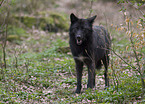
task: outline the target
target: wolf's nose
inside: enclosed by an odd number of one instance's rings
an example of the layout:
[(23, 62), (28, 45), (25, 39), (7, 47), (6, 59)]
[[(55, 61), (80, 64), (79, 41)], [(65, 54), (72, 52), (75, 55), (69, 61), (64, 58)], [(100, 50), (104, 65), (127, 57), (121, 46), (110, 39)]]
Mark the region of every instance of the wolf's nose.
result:
[(76, 37), (79, 41), (81, 39), (81, 35), (77, 35)]

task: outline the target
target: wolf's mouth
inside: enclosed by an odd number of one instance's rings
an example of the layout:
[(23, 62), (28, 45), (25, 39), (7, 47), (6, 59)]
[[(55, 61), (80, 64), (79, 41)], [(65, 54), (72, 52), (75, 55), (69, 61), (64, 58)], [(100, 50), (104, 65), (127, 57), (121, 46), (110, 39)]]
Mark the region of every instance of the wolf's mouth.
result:
[(77, 40), (77, 44), (80, 45), (82, 44), (82, 40), (78, 39)]

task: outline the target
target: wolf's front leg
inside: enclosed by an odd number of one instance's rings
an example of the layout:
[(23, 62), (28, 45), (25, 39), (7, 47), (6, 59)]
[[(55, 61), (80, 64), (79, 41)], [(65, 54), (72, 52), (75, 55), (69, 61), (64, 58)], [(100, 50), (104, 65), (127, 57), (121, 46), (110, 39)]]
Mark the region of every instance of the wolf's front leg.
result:
[(87, 88), (93, 88), (95, 85), (95, 74), (96, 76), (95, 72), (95, 68), (93, 64), (91, 63), (88, 67), (88, 83)]
[(80, 60), (75, 60), (76, 65), (77, 79), (77, 88), (75, 92), (76, 93), (80, 93), (81, 91), (81, 86), (82, 88), (81, 84), (82, 76), (83, 66), (83, 62), (79, 61)]

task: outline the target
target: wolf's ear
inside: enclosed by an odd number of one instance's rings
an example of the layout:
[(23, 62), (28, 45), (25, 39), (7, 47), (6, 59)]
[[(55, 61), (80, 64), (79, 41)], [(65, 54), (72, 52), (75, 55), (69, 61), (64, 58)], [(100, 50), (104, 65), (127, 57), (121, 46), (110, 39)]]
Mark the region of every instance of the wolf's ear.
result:
[(88, 21), (92, 24), (97, 16), (96, 14), (95, 16), (88, 18)]
[(78, 19), (72, 12), (70, 16), (71, 23), (73, 23), (77, 21)]

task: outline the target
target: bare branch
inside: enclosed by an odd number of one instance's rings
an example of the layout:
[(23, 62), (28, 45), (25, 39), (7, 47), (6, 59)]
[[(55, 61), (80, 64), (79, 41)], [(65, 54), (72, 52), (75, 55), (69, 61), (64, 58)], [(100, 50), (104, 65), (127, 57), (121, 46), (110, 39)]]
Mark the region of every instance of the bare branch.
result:
[(120, 58), (123, 62), (129, 66), (134, 69), (135, 69), (137, 68), (133, 66), (124, 60), (121, 56), (117, 54), (114, 50), (110, 49), (116, 56)]
[[(133, 66), (126, 61), (119, 55), (112, 49), (110, 47), (109, 49), (105, 48), (101, 48), (99, 49), (110, 50), (111, 51), (118, 57), (126, 64), (132, 68), (135, 69), (137, 68)], [(99, 48), (98, 46), (97, 48)]]
[(90, 11), (88, 18), (89, 17), (90, 17), (92, 13), (92, 9), (94, 0), (91, 0), (91, 6), (89, 11)]
[(7, 22), (5, 22), (5, 28), (4, 26), (5, 30), (5, 33), (3, 33), (4, 37), (3, 44), (2, 43), (3, 54), (4, 68), (6, 69), (7, 64), (6, 66), (7, 62), (6, 64), (6, 49), (7, 35), (8, 35), (7, 32), (8, 25), (9, 15), (10, 12), (8, 11), (10, 10), (8, 5), (7, 10), (7, 15), (5, 20), (7, 20)]
[(142, 10), (141, 11), (139, 7), (135, 5), (128, 1), (128, 3), (136, 9), (143, 15), (145, 15), (143, 11)]
[(0, 3), (0, 8), (2, 6), (5, 0), (2, 0)]

